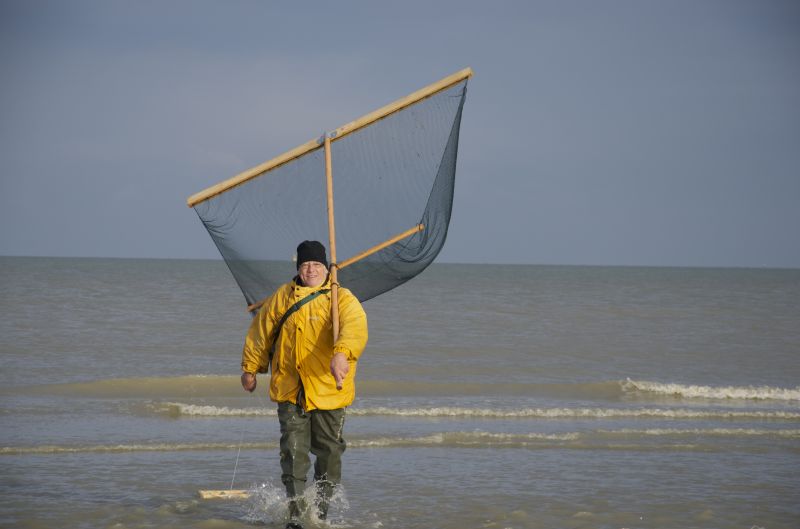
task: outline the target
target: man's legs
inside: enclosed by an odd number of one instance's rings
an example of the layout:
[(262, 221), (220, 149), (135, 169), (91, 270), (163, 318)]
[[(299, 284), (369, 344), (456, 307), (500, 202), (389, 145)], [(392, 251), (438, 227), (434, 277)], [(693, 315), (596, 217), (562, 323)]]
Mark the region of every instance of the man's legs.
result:
[(341, 481), (341, 457), (346, 448), (346, 444), (342, 436), (345, 417), (345, 408), (331, 410), (315, 410), (311, 412), (311, 427), (310, 450), (316, 456), (314, 478), (317, 489), (318, 511), (319, 519), (325, 519), (334, 487)]
[(297, 504), (303, 493), (310, 464), (309, 454), (311, 438), (311, 424), (310, 415), (306, 413), (297, 405), (287, 402), (278, 403), (278, 413), (281, 434), (280, 445), (280, 460), (282, 472), (282, 481), (286, 489), (287, 496), (290, 500), (289, 509), (289, 516), (296, 519), (305, 506)]

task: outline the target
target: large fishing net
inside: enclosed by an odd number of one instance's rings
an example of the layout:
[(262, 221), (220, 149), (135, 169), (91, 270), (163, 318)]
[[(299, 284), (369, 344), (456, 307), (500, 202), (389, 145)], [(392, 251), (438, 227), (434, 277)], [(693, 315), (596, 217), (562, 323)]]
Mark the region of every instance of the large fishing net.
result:
[[(338, 282), (351, 290), (362, 302), (398, 286), (423, 271), (435, 258), (445, 242), (452, 208), (460, 123), (466, 94), (466, 84), (471, 71), (465, 69), (459, 79), (411, 103), (416, 93), (326, 135), (330, 142), (337, 261), (341, 263), (401, 235), (397, 241), (338, 270)], [(231, 271), (251, 308), (296, 274), (293, 258), (296, 245), (304, 240), (319, 240), (329, 248), (329, 236), (324, 136), (189, 199)]]

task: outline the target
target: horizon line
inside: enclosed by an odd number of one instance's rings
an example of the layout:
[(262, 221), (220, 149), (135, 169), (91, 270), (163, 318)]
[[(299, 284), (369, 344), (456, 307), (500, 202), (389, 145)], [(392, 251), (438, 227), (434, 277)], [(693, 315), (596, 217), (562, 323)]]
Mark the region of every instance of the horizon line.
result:
[[(633, 264), (627, 263), (619, 264), (536, 262), (515, 262), (459, 261), (437, 260), (430, 265), (500, 266), (566, 267), (607, 268), (666, 268), (689, 269), (741, 269), (764, 270), (800, 270), (800, 266), (772, 265), (712, 265), (690, 264)], [(128, 256), (80, 256), (58, 255), (12, 255), (0, 253), (0, 258), (39, 259), (103, 260), (196, 261), (225, 262), (222, 257), (166, 257), (138, 256), (134, 257)]]

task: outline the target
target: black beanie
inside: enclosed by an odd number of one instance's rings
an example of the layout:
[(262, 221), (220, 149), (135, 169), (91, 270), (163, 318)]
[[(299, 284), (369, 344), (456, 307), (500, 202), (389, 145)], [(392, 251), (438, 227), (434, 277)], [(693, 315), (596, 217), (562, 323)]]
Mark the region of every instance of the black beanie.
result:
[(297, 248), (297, 257), (296, 266), (299, 270), (300, 265), (305, 262), (313, 261), (323, 263), (326, 267), (328, 266), (325, 247), (319, 241), (310, 241), (306, 240), (299, 244)]

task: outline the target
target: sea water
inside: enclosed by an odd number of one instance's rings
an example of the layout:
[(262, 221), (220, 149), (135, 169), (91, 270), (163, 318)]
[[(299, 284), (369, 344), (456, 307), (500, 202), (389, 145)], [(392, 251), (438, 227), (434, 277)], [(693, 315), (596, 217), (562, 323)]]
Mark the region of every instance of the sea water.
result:
[[(328, 526), (348, 528), (798, 528), (800, 517), (800, 270), (463, 265), (437, 264), (407, 284), (366, 303), (371, 339), (358, 367), (357, 399), (346, 415), (343, 483), (332, 505)], [(279, 430), (275, 405), (265, 397), (266, 376), (254, 394), (243, 393), (238, 382), (241, 347), (250, 319), (240, 292), (221, 261), (16, 258), (0, 257), (0, 527), (205, 528), (282, 527), (286, 510), (278, 459)], [(251, 497), (245, 501), (200, 500), (198, 489), (250, 489)]]

